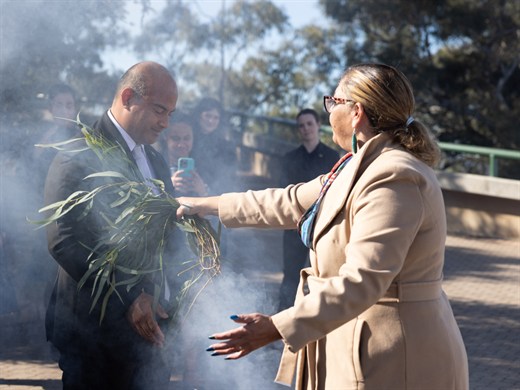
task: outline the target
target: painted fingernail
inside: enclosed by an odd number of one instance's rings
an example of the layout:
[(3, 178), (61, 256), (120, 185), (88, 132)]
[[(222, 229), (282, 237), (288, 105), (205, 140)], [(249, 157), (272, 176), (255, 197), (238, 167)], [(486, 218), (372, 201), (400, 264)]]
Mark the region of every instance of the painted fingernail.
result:
[(213, 336), (209, 336), (208, 339), (214, 340), (216, 338)]
[(235, 320), (239, 319), (239, 316), (237, 315), (232, 315), (231, 314), (230, 319)]
[(215, 348), (210, 347), (205, 350), (209, 352), (214, 351), (214, 349)]
[(215, 352), (210, 355), (212, 356), (218, 356), (221, 354), (217, 352)]

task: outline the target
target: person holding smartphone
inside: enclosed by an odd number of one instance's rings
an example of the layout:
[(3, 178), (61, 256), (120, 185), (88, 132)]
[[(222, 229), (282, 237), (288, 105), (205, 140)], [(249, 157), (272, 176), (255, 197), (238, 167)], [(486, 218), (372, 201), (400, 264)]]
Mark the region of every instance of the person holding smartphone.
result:
[[(171, 180), (177, 196), (208, 196), (209, 192), (208, 186), (197, 171), (198, 163), (191, 156), (194, 140), (191, 116), (183, 112), (175, 111), (170, 120), (170, 125), (163, 134), (162, 140), (157, 146), (167, 161), (170, 167)], [(201, 366), (200, 362), (203, 357), (201, 341), (194, 339), (190, 332), (181, 329), (177, 349), (181, 357), (176, 369), (182, 376), (182, 388), (202, 388), (200, 372)], [(179, 259), (184, 260), (191, 258), (191, 253), (184, 241), (184, 237), (177, 236), (173, 239), (170, 253)], [(179, 275), (179, 269), (166, 270), (167, 275), (174, 275), (174, 281), (187, 280), (192, 279), (192, 273), (184, 271)], [(199, 345), (199, 348), (193, 348), (193, 345)], [(197, 291), (196, 287), (193, 291)]]
[(194, 142), (191, 154), (195, 161), (201, 176), (208, 185), (210, 190), (210, 195), (218, 195), (223, 193), (237, 190), (240, 186), (238, 175), (238, 162), (235, 141), (227, 138), (227, 121), (224, 109), (219, 101), (210, 97), (203, 97), (196, 105), (190, 113), (191, 118), (193, 125)]
[(175, 189), (176, 195), (189, 196), (207, 196), (209, 192), (208, 187), (195, 168), (195, 161), (190, 155), (193, 145), (193, 132), (190, 118), (187, 114), (176, 112), (171, 119), (169, 128), (165, 132), (164, 141), (162, 147), (164, 155), (169, 163), (172, 183)]

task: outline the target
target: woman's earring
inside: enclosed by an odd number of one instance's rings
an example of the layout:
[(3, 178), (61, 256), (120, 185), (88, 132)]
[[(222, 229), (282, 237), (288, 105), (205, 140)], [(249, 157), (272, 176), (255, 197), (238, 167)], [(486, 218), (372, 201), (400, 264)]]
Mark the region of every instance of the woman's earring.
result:
[(357, 142), (356, 131), (354, 128), (353, 131), (351, 140), (351, 144), (352, 152), (353, 154), (357, 153)]

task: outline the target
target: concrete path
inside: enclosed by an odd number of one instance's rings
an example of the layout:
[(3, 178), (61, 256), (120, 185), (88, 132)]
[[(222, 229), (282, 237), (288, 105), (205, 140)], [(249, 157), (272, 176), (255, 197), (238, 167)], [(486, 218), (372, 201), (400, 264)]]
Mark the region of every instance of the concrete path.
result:
[[(444, 287), (450, 299), (464, 338), (469, 358), (470, 372), (470, 389), (475, 390), (504, 389), (520, 389), (520, 242), (449, 236), (447, 243)], [(0, 389), (30, 390), (41, 389), (61, 389), (61, 373), (55, 362), (53, 353), (44, 340), (42, 319), (22, 320), (15, 314), (0, 316)], [(233, 231), (230, 241), (239, 242), (240, 248), (245, 249), (246, 258), (236, 259), (238, 265), (234, 271), (241, 275), (240, 271), (255, 269), (253, 273), (247, 273), (247, 278), (235, 283), (249, 284), (263, 290), (274, 305), (278, 286), (281, 280), (280, 237), (279, 232), (261, 232), (253, 230)], [(285, 388), (271, 383), (269, 371), (268, 378), (255, 389), (263, 390)], [(177, 371), (172, 379), (172, 389), (185, 389), (180, 380), (182, 373)], [(248, 390), (254, 387), (236, 384), (226, 387)], [(272, 353), (267, 355), (253, 354), (251, 359), (278, 356)], [(215, 366), (223, 363), (212, 358), (206, 364)], [(276, 358), (270, 358), (267, 366), (276, 367)], [(213, 390), (221, 388), (215, 383), (206, 387)], [(245, 295), (236, 295), (237, 299), (245, 299)], [(254, 257), (250, 255), (258, 244)], [(221, 329), (215, 325), (213, 331)], [(230, 370), (227, 375), (234, 375)]]

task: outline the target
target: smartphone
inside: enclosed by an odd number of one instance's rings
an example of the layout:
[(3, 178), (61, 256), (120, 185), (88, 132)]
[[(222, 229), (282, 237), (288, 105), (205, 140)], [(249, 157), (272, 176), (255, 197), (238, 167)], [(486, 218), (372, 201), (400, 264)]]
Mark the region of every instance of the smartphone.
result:
[(195, 164), (193, 158), (186, 157), (186, 158), (182, 157), (178, 159), (178, 170), (183, 171), (182, 176), (191, 176), (191, 172), (194, 168)]

